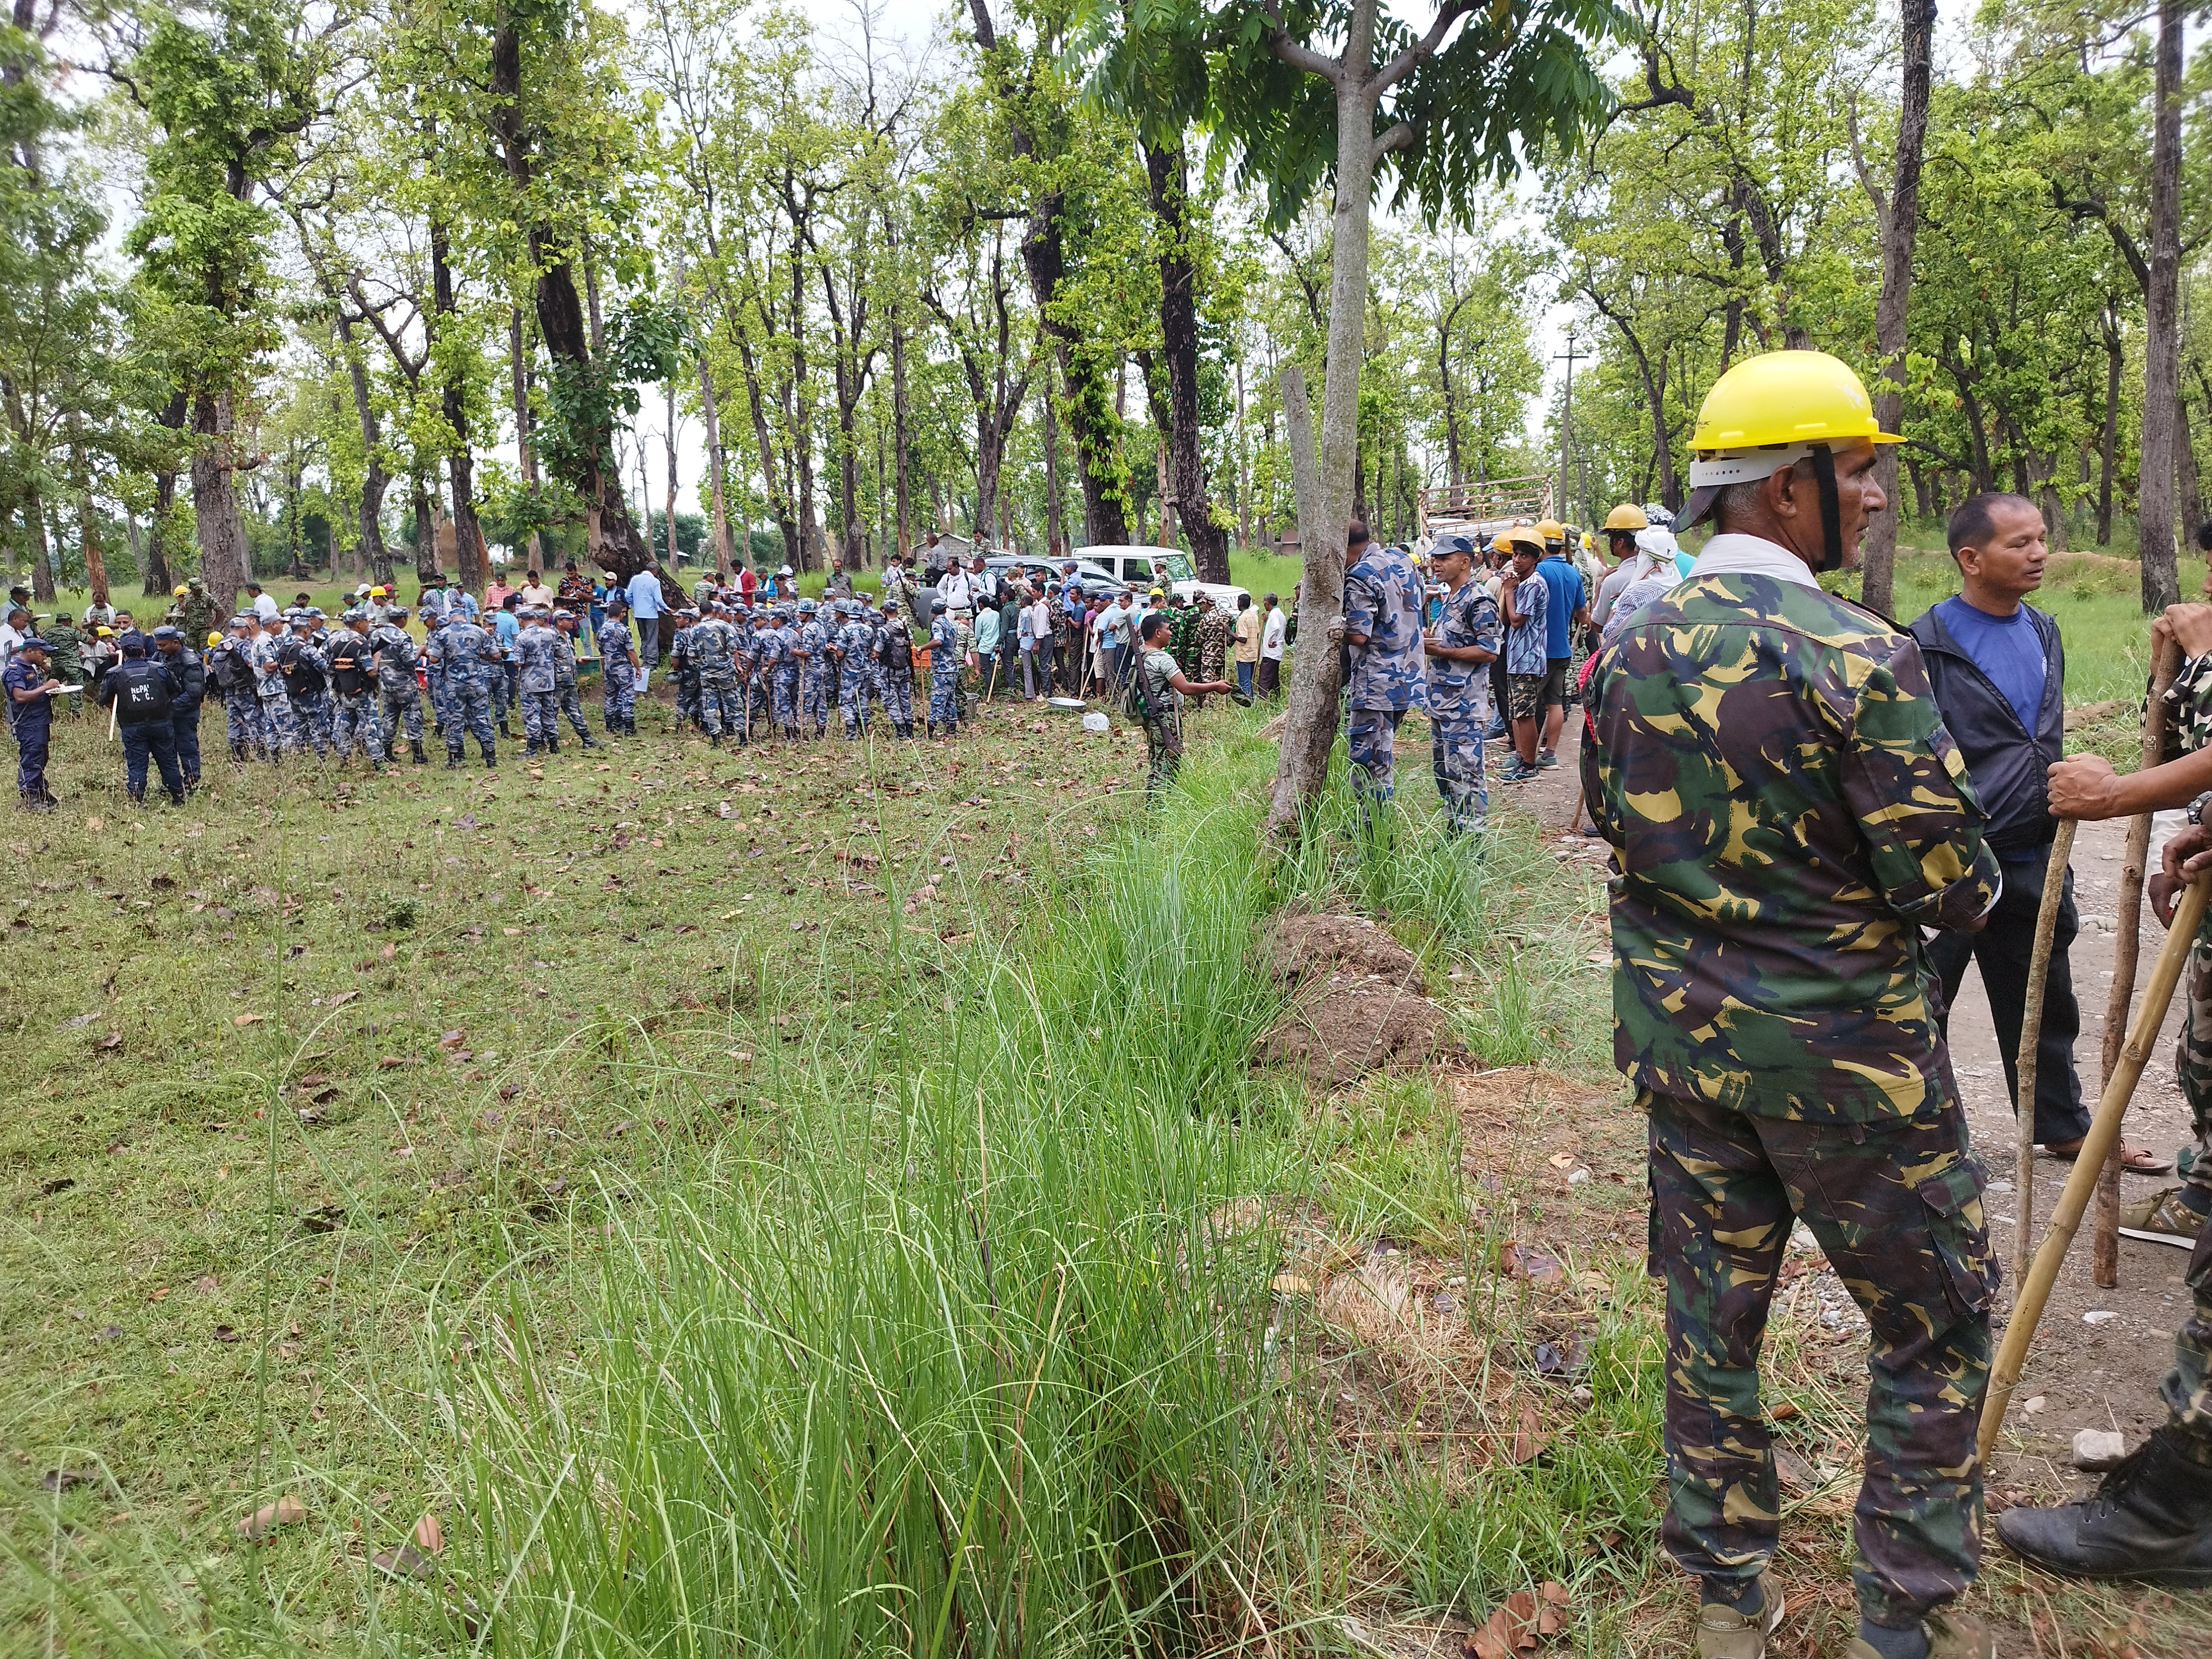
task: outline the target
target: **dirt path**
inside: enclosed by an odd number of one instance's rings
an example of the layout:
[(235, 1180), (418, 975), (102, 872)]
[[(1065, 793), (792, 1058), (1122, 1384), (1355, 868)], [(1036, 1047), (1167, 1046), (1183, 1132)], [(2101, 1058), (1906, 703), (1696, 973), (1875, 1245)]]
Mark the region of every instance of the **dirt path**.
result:
[[(2071, 1441), (2080, 1428), (2118, 1429), (2134, 1443), (2166, 1418), (2156, 1389), (2171, 1365), (2172, 1335), (2187, 1307), (2183, 1249), (2122, 1239), (2118, 1288), (2105, 1291), (2091, 1284), (2089, 1231), (2086, 1224), (2057, 1282), (2007, 1424), (2021, 1449), (1998, 1453), (1989, 1486), (2000, 1502), (2014, 1492), (2041, 1500), (2090, 1483), (2071, 1466)], [(2000, 1260), (2009, 1263), (2015, 1246), (2014, 1127), (1995, 1033), (1978, 972), (1969, 972), (1950, 1023), (1952, 1056), (1976, 1147), (1988, 1171), (1990, 1231)], [(2118, 880), (2126, 825), (2115, 823), (2081, 827), (2073, 860), (2081, 929), (2069, 958), (2083, 1021), (2075, 1055), (2087, 1097), (2095, 1097), (2115, 941)], [(2168, 1158), (2189, 1139), (2190, 1119), (2174, 1078), (2173, 1042), (2180, 1024), (2178, 999), (2129, 1110), (2125, 1134)], [(1559, 744), (1560, 766), (1534, 783), (1502, 790), (1558, 836), (1563, 836), (1577, 800), (1576, 720), (1571, 720)], [(2065, 1165), (2038, 1160), (2035, 1221), (2039, 1235), (2069, 1171)], [(2141, 929), (2139, 988), (2165, 936), (2146, 905)], [(2174, 1179), (2124, 1176), (2122, 1199), (2131, 1200)], [(2181, 817), (2170, 813), (2155, 826), (2152, 858)], [(1999, 1332), (2013, 1290), (2008, 1279), (2000, 1305)], [(2114, 1316), (2090, 1323), (2092, 1312)]]

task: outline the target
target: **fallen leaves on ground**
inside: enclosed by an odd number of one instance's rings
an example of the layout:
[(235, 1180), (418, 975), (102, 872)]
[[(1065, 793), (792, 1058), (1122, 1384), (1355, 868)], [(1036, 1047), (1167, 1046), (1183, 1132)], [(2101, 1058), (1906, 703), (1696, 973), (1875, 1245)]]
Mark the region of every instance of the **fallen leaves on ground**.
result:
[(260, 1507), (236, 1524), (238, 1534), (252, 1541), (258, 1541), (265, 1538), (276, 1528), (304, 1519), (307, 1513), (304, 1504), (289, 1494)]
[(1483, 1625), (1466, 1635), (1462, 1650), (1472, 1659), (1516, 1659), (1516, 1655), (1534, 1649), (1542, 1639), (1559, 1634), (1570, 1596), (1564, 1584), (1547, 1580), (1534, 1591), (1517, 1590), (1490, 1614)]
[(248, 1012), (234, 1016), (232, 1022), (234, 1026), (241, 1028), (261, 1023), (264, 1017), (258, 1013)]

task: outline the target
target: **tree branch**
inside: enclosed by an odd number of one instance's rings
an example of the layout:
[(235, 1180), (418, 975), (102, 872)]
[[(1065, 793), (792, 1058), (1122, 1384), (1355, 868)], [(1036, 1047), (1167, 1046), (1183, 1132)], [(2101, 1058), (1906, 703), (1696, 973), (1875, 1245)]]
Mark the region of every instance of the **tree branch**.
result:
[(1370, 91), (1379, 94), (1403, 78), (1422, 60), (1433, 55), (1454, 24), (1473, 9), (1472, 0), (1445, 0), (1426, 34), (1408, 46), (1368, 83)]

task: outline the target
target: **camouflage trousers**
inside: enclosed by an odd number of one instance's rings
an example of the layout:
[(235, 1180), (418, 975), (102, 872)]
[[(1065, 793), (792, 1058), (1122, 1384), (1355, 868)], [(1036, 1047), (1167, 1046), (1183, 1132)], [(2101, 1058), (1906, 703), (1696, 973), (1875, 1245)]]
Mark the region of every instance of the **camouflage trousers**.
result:
[(1455, 835), (1481, 829), (1486, 817), (1487, 795), (1482, 741), (1483, 721), (1480, 714), (1471, 710), (1431, 714), (1433, 774), (1437, 793), (1445, 812), (1449, 832)]
[(404, 681), (404, 688), (385, 688), (380, 693), (383, 729), (388, 744), (395, 742), (401, 732), (410, 744), (422, 741), (422, 697), (410, 676)]
[(249, 688), (222, 693), (226, 712), (228, 739), (235, 757), (251, 758), (258, 753), (268, 753), (269, 740), (261, 716), (258, 697)]
[(603, 722), (610, 733), (624, 729), (635, 719), (635, 684), (624, 663), (623, 672), (617, 672), (610, 666), (603, 670)]
[(1352, 768), (1351, 782), (1364, 807), (1390, 801), (1395, 795), (1395, 735), (1405, 711), (1357, 708), (1351, 710), (1347, 726), (1347, 752)]
[(257, 697), (266, 753), (270, 762), (276, 762), (284, 753), (298, 751), (303, 745), (303, 734), (289, 696), (281, 695)]
[(465, 736), (474, 735), (483, 754), (488, 759), (495, 755), (495, 736), (491, 714), (490, 690), (487, 678), (447, 677), (447, 703), (444, 738), (449, 757), (459, 758), (464, 752)]
[(866, 731), (870, 715), (870, 696), (873, 678), (864, 667), (842, 674), (839, 685), (839, 708), (844, 734), (849, 739), (857, 738)]
[(559, 714), (566, 718), (575, 732), (588, 746), (592, 743), (591, 733), (583, 712), (576, 681), (570, 679), (557, 684), (556, 696)]
[(771, 723), (773, 719), (770, 691), (766, 675), (756, 672), (744, 684), (745, 733), (749, 736), (754, 721), (757, 720), (764, 723)]
[(319, 757), (327, 757), (332, 741), (332, 711), (327, 694), (290, 698), (296, 728), (301, 741), (295, 741), (295, 747), (312, 745)]
[(505, 724), (516, 701), (515, 685), (507, 676), (507, 665), (504, 664), (489, 664), (484, 680), (493, 720)]
[(1183, 756), (1183, 741), (1179, 721), (1153, 720), (1146, 722), (1148, 763), (1146, 793), (1148, 797), (1175, 782)]
[(744, 736), (746, 730), (744, 687), (732, 677), (702, 677), (699, 692), (702, 724), (711, 736)]
[(698, 678), (686, 671), (678, 670), (674, 676), (674, 703), (677, 724), (679, 729), (686, 720), (693, 720), (702, 731), (707, 729), (702, 708), (701, 688)]
[(366, 690), (356, 694), (335, 696), (331, 704), (332, 746), (337, 757), (343, 762), (356, 744), (374, 764), (382, 758), (382, 744), (374, 693)]
[(832, 695), (830, 677), (826, 672), (802, 672), (800, 684), (800, 713), (802, 724), (810, 729), (811, 736), (819, 738), (826, 733)]
[(886, 717), (902, 735), (910, 732), (913, 719), (912, 711), (913, 678), (909, 672), (886, 672), (882, 675), (881, 690)]
[(433, 670), (426, 674), (427, 695), (435, 729), (441, 738), (450, 721), (447, 708), (445, 678), (441, 671)]
[(1977, 1576), (1982, 1485), (1975, 1437), (1991, 1354), (1989, 1308), (1997, 1275), (1984, 1221), (1980, 1171), (1967, 1154), (1964, 1115), (1954, 1102), (1905, 1121), (1837, 1125), (1751, 1116), (1716, 1104), (1647, 1093), (1650, 1200), (1649, 1269), (1667, 1284), (1665, 1431), (1669, 1496), (1662, 1542), (1692, 1575), (1748, 1581), (1765, 1566), (1778, 1537), (1778, 1478), (1759, 1395), (1758, 1358), (1793, 1215), (1802, 1218), (1870, 1322), (1864, 1474), (1855, 1510), (1855, 1582), (1861, 1613), (1879, 1623), (1903, 1626), (1959, 1595)]
[(522, 724), (526, 742), (532, 748), (550, 748), (557, 740), (559, 705), (557, 690), (549, 689), (541, 690), (525, 690), (520, 692)]
[(769, 678), (769, 689), (774, 720), (776, 729), (787, 737), (796, 738), (799, 734), (798, 704), (798, 672), (794, 666), (784, 665), (774, 670)]
[(928, 710), (928, 722), (931, 728), (949, 736), (957, 732), (958, 708), (957, 682), (956, 674), (949, 670), (941, 672), (933, 666)]
[[(2176, 1334), (2174, 1367), (2160, 1388), (2175, 1430), (2191, 1441), (2193, 1455), (2212, 1462), (2212, 1221), (2208, 1221), (2199, 1232), (2185, 1276), (2194, 1304)], [(2199, 1194), (2212, 1193), (2212, 949), (2201, 933), (2188, 958), (2184, 983), (2184, 1022), (2176, 1052), (2177, 1076), (2192, 1116), (2194, 1146), (2182, 1150), (2190, 1162), (2183, 1180)]]

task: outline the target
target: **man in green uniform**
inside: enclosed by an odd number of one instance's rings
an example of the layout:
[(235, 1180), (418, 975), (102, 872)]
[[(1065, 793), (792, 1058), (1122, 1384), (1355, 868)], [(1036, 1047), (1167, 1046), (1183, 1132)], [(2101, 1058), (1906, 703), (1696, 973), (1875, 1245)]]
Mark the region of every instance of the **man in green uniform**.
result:
[(1993, 1268), (1965, 1122), (1934, 1012), (1922, 928), (1978, 927), (2002, 884), (1964, 763), (1942, 726), (1915, 641), (1875, 615), (1820, 589), (1816, 575), (1853, 562), (1867, 520), (1887, 505), (1872, 474), (1881, 434), (1857, 376), (1824, 353), (1778, 352), (1739, 363), (1714, 384), (1698, 417), (1687, 523), (1713, 514), (1717, 528), (1692, 572), (1605, 647), (1588, 687), (1595, 736), (1583, 746), (1583, 783), (1621, 873), (1612, 885), (1616, 1059), (1648, 1111), (1651, 1269), (1667, 1283), (1667, 1548), (1704, 1585), (1696, 1643), (1703, 1659), (1759, 1659), (1783, 1607), (1765, 1567), (1779, 1531), (1775, 1468), (1759, 1399), (1757, 1358), (1792, 1216), (1804, 1219), (1871, 1326), (1864, 1476), (1855, 1511), (1859, 1630), (1850, 1659), (1988, 1659), (1987, 1632), (1946, 1607), (1978, 1571), (1980, 1491), (1975, 1427), (1987, 1379)]
[(1144, 720), (1148, 746), (1147, 797), (1174, 781), (1183, 754), (1181, 713), (1182, 697), (1212, 692), (1229, 692), (1233, 689), (1226, 681), (1192, 682), (1184, 676), (1168, 648), (1170, 624), (1167, 613), (1157, 611), (1149, 613), (1140, 629), (1141, 642), (1138, 665), (1125, 694), (1125, 709)]
[[(64, 685), (82, 685), (87, 678), (83, 658), (86, 641), (83, 633), (71, 624), (66, 612), (59, 612), (40, 633), (46, 644), (51, 673)], [(73, 715), (82, 698), (58, 697), (52, 701), (67, 713)]]

